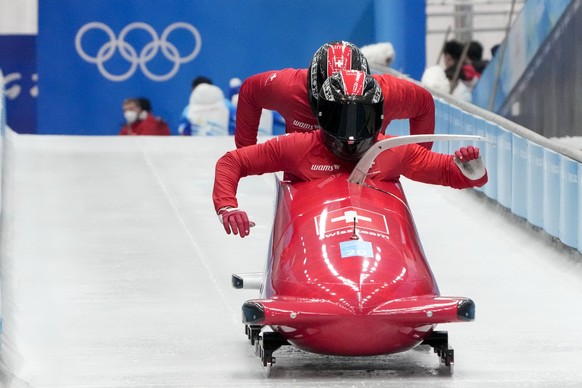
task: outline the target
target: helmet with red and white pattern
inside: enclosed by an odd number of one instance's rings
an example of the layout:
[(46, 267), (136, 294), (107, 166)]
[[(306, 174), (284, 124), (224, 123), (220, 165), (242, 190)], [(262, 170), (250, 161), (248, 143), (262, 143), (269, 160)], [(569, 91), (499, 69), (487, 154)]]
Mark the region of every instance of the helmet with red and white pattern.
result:
[(383, 104), (384, 100), (381, 87), (373, 77), (361, 71), (343, 70), (330, 76), (323, 84), (319, 93), (317, 118), (322, 130), (325, 146), (337, 156), (345, 160), (357, 160), (376, 142), (383, 120)]
[(308, 70), (307, 82), (308, 96), (313, 113), (317, 115), (317, 100), (321, 86), (327, 78), (336, 72), (343, 69), (350, 70), (358, 70), (370, 73), (367, 60), (358, 47), (351, 42), (343, 41), (333, 41), (323, 45), (315, 52)]

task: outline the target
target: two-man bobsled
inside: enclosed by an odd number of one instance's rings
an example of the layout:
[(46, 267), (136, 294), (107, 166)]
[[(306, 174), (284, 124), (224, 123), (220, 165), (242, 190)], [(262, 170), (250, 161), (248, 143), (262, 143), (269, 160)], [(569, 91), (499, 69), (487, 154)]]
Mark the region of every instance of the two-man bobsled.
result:
[(432, 346), (443, 364), (452, 372), (454, 354), (448, 343), (447, 332), (434, 330), (439, 323), (472, 321), (476, 307), (469, 298), (440, 296), (439, 289), (425, 257), (403, 189), (399, 181), (364, 181), (367, 166), (360, 175), (356, 167), (351, 176), (341, 173), (322, 180), (292, 183), (278, 181), (278, 198), (271, 240), (270, 254), (264, 274), (233, 274), (233, 287), (238, 288), (260, 288), (261, 298), (249, 300), (242, 306), (244, 329), (268, 371), (274, 362), (273, 352), (282, 345), (289, 344), (306, 351), (330, 355), (360, 356), (379, 355), (405, 351), (423, 343)]

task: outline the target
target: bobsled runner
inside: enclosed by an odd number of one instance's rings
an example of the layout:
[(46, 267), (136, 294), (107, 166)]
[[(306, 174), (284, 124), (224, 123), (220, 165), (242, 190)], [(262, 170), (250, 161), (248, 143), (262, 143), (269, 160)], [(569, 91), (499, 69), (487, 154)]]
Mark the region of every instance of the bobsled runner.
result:
[[(254, 288), (260, 290), (260, 298), (247, 301), (241, 306), (245, 331), (268, 374), (275, 360), (273, 353), (282, 346), (290, 344), (305, 351), (327, 355), (366, 356), (402, 352), (422, 344), (431, 345), (446, 370), (452, 373), (455, 352), (449, 347), (447, 331), (435, 331), (436, 324), (473, 321), (476, 307), (470, 298), (441, 296), (425, 255), (401, 184), (397, 181), (365, 181), (365, 175), (375, 156), (395, 143), (443, 140), (435, 135), (423, 135), (388, 139), (377, 143), (362, 159), (351, 175), (337, 174), (323, 180), (293, 183), (278, 181), (278, 197), (268, 260), (264, 273), (235, 274), (232, 278), (234, 288)], [(450, 136), (445, 139), (481, 139), (473, 136)]]

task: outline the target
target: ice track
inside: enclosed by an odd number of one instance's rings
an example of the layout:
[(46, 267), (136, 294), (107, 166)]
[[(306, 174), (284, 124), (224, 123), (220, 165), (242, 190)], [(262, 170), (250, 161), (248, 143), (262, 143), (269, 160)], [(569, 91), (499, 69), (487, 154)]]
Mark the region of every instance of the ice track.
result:
[(455, 375), (450, 378), (439, 373), (437, 356), (422, 348), (394, 355), (364, 358), (342, 358), (309, 354), (286, 346), (275, 353), (277, 360), (270, 378), (266, 378), (240, 323), (240, 304), (257, 295), (255, 291), (231, 289), (230, 273), (263, 270), (273, 211), (274, 180), (272, 174), (244, 179), (239, 189), (239, 203), (258, 225), (246, 239), (225, 235), (213, 212), (211, 194), (215, 159), (234, 146), (233, 138), (150, 138), (15, 136), (6, 166), (2, 235), (2, 383), (7, 387), (257, 387), (336, 386), (375, 387), (400, 386), (461, 387), (581, 386), (582, 382), (582, 262), (579, 254), (560, 247), (476, 193), (403, 181), (425, 251), (443, 294), (472, 297), (477, 306), (474, 323), (443, 325), (455, 350)]

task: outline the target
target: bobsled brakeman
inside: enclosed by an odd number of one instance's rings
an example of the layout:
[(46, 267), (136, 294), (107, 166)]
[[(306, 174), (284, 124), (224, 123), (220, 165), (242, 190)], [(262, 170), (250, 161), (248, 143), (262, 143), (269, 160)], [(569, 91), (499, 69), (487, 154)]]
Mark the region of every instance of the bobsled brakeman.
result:
[[(432, 346), (442, 362), (452, 372), (455, 352), (449, 347), (447, 332), (434, 330), (438, 323), (473, 321), (476, 307), (468, 297), (442, 297), (423, 251), (403, 189), (398, 179), (401, 174), (426, 183), (443, 184), (458, 188), (480, 186), (487, 181), (487, 174), (477, 148), (463, 147), (452, 156), (435, 153), (413, 143), (452, 139), (485, 140), (475, 136), (437, 135), (420, 135), (386, 138), (377, 142), (382, 108), (381, 99), (372, 78), (343, 71), (328, 78), (321, 90), (318, 106), (322, 131), (278, 137), (261, 144), (229, 152), (218, 161), (213, 197), (219, 217), (227, 233), (233, 232), (243, 237), (249, 234), (250, 224), (246, 213), (238, 209), (235, 195), (239, 179), (243, 176), (285, 170), (286, 176), (299, 177), (297, 182), (278, 181), (278, 197), (268, 260), (264, 273), (235, 274), (232, 279), (234, 288), (256, 288), (260, 290), (260, 299), (247, 300), (242, 307), (244, 330), (268, 372), (275, 361), (272, 353), (281, 346), (289, 344), (309, 352), (332, 355), (355, 356), (380, 355), (404, 351), (425, 343)], [(326, 165), (337, 166), (327, 171), (307, 168), (303, 166)]]

